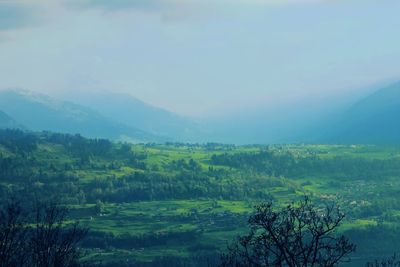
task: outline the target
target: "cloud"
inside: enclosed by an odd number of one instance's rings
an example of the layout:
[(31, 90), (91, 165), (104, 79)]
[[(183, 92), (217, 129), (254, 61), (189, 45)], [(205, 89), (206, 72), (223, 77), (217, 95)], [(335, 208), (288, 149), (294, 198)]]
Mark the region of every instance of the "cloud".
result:
[(94, 10), (102, 12), (106, 14), (123, 13), (135, 14), (139, 16), (144, 15), (149, 15), (159, 17), (163, 22), (180, 21), (185, 21), (200, 18), (207, 18), (210, 12), (209, 7), (213, 7), (213, 3), (208, 0), (201, 1), (191, 0), (182, 1), (184, 0), (64, 0), (65, 7), (77, 10)]
[(291, 5), (308, 4), (337, 1), (339, 0), (70, 0), (64, 3), (77, 7), (90, 8), (98, 8), (109, 11), (116, 11), (133, 9), (147, 11), (157, 11), (165, 9), (195, 6), (199, 7), (212, 6), (216, 6), (243, 5), (247, 6), (258, 5), (270, 6), (285, 5)]
[(255, 5), (278, 5), (299, 4), (316, 3), (325, 2), (329, 2), (329, 0), (213, 0), (171, 0), (166, 2), (171, 2), (184, 4), (185, 3), (197, 3), (218, 4), (227, 4), (225, 5), (232, 4)]
[(69, 7), (88, 8), (98, 8), (110, 11), (126, 10), (130, 9), (147, 10), (157, 10), (167, 6), (172, 1), (164, 0), (71, 0), (63, 2)]
[(21, 1), (20, 2), (12, 1), (0, 1), (0, 31), (16, 29), (22, 28), (33, 24), (37, 22), (36, 12), (36, 8), (34, 6)]
[[(327, 2), (331, 2), (333, 1), (325, 0), (235, 0), (231, 1), (227, 0), (221, 0), (219, 1), (227, 3), (229, 2), (234, 3), (238, 3), (252, 5), (253, 4), (262, 5), (279, 5), (298, 4), (303, 4), (316, 3)], [(198, 0), (193, 0), (196, 1)]]
[(226, 15), (233, 14), (239, 11), (247, 9), (268, 8), (273, 8), (281, 6), (290, 6), (325, 3), (330, 2), (339, 2), (344, 0), (63, 0), (64, 5), (67, 9), (80, 10), (84, 10), (88, 11), (93, 10), (102, 12), (103, 14), (112, 15), (116, 13), (134, 14), (139, 16), (144, 15), (150, 15), (154, 18), (158, 18), (164, 22), (170, 23), (181, 22), (218, 19)]

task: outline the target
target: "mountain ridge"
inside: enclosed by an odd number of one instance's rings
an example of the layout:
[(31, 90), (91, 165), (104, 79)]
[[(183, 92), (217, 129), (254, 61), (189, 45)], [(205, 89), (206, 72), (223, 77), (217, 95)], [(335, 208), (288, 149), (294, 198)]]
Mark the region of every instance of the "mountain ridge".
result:
[(102, 115), (112, 120), (132, 127), (136, 127), (151, 134), (177, 141), (190, 142), (196, 142), (201, 138), (202, 130), (200, 124), (194, 120), (174, 113), (147, 103), (131, 95), (124, 93), (100, 92), (99, 93), (89, 92), (79, 94), (80, 98), (76, 98), (77, 93), (72, 92), (72, 95), (66, 97), (81, 105), (86, 106), (96, 111)]
[(400, 113), (400, 81), (376, 90), (375, 92), (361, 99), (344, 112), (336, 124), (331, 128), (332, 132), (329, 138), (331, 142), (350, 143), (393, 144), (400, 144), (400, 125), (398, 122), (398, 117)]
[(59, 100), (49, 96), (22, 89), (9, 89), (0, 91), (0, 109), (7, 113), (14, 119), (31, 130), (36, 131), (50, 131), (74, 134), (78, 133), (88, 137), (101, 138), (107, 138), (115, 140), (127, 140), (135, 142), (149, 142), (158, 141), (163, 139), (139, 129), (121, 124), (108, 119), (91, 109), (68, 101)]
[(22, 127), (18, 125), (16, 121), (7, 114), (1, 110), (0, 111), (0, 129), (11, 128), (20, 128)]

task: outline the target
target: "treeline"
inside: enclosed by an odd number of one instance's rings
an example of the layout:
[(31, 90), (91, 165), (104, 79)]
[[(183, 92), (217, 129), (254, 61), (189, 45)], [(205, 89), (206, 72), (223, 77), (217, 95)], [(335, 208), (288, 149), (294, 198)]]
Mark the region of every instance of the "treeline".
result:
[[(144, 148), (139, 151), (132, 145), (123, 143), (115, 144), (103, 139), (87, 139), (77, 135), (58, 134), (50, 133), (28, 133), (17, 130), (1, 130), (0, 135), (0, 192), (20, 191), (29, 188), (27, 194), (58, 195), (65, 203), (73, 204), (96, 203), (97, 200), (119, 203), (137, 201), (209, 198), (231, 200), (256, 199), (272, 199), (271, 188), (284, 188), (290, 193), (302, 189), (290, 180), (305, 177), (329, 177), (338, 179), (345, 178), (368, 180), (395, 177), (400, 170), (400, 159), (394, 158), (385, 160), (347, 157), (319, 157), (315, 155), (300, 156), (270, 148), (264, 148), (257, 152), (226, 152), (219, 154), (210, 154), (209, 161), (201, 162), (192, 158), (172, 160), (149, 165), (147, 160), (149, 156)], [(221, 152), (223, 145), (212, 144), (206, 148), (217, 147)], [(122, 170), (127, 167), (135, 170), (125, 174)], [(227, 146), (226, 151), (230, 151), (233, 146)], [(107, 174), (97, 176), (98, 171)], [(85, 178), (87, 172), (92, 176)], [(205, 162), (209, 167), (204, 167)]]
[[(268, 189), (277, 186), (288, 187), (284, 179), (262, 176), (253, 178), (248, 180), (235, 177), (219, 177), (207, 172), (205, 173), (189, 174), (182, 172), (175, 174), (144, 172), (135, 172), (129, 175), (125, 175), (120, 177), (110, 176), (106, 178), (97, 178), (87, 181), (87, 183), (82, 183), (76, 175), (42, 173), (41, 175), (23, 176), (15, 176), (12, 180), (17, 183), (10, 187), (8, 184), (10, 180), (6, 183), (0, 184), (0, 192), (3, 197), (5, 192), (23, 194), (27, 196), (41, 195), (50, 197), (57, 195), (65, 204), (76, 204), (95, 203), (98, 199), (104, 202), (121, 203), (136, 201), (141, 201), (162, 200), (211, 198), (225, 200), (240, 200), (249, 198), (256, 199), (268, 199), (273, 198)], [(295, 191), (294, 187), (288, 190)]]
[(4, 130), (0, 130), (0, 144), (12, 152), (22, 154), (29, 153), (33, 151), (37, 148), (38, 136), (33, 133), (26, 132), (21, 130), (16, 130), (6, 129)]
[(379, 179), (383, 177), (393, 177), (397, 175), (400, 169), (400, 158), (384, 159), (370, 159), (366, 158), (337, 156), (331, 157), (319, 157), (315, 155), (305, 156), (297, 156), (289, 152), (277, 152), (272, 149), (257, 152), (243, 153), (226, 153), (217, 155), (215, 154), (211, 156), (211, 164), (226, 166), (243, 170), (251, 170), (273, 176), (282, 176), (290, 178), (296, 178), (314, 176), (326, 176), (327, 174), (331, 177), (361, 179)]
[[(268, 188), (275, 185), (286, 186), (282, 179), (254, 173), (251, 179), (246, 179), (242, 172), (232, 177), (232, 172), (223, 169), (213, 168), (203, 168), (199, 162), (193, 159), (185, 159), (173, 160), (157, 168), (148, 166), (146, 162), (148, 155), (143, 151), (137, 152), (131, 144), (113, 144), (107, 140), (87, 139), (77, 135), (55, 134), (46, 132), (38, 134), (27, 133), (17, 130), (0, 131), (2, 138), (0, 144), (4, 149), (0, 151), (0, 191), (19, 191), (29, 188), (27, 194), (58, 195), (65, 203), (72, 204), (94, 203), (98, 200), (118, 203), (134, 201), (177, 199), (211, 198), (232, 200), (233, 199), (253, 198), (266, 199), (271, 197)], [(86, 171), (92, 172), (101, 171), (110, 175), (98, 177), (93, 176), (83, 182), (81, 173)], [(125, 167), (136, 169), (133, 173), (115, 176), (111, 174)], [(28, 141), (32, 149), (22, 151)], [(45, 152), (39, 150), (40, 145), (45, 148)]]

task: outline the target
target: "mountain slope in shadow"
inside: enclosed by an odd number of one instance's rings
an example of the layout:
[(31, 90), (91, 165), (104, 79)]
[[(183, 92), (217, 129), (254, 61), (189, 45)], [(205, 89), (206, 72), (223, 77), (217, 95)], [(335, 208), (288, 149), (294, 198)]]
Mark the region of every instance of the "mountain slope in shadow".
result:
[(374, 93), (356, 103), (344, 113), (331, 129), (331, 132), (327, 134), (329, 142), (342, 143), (360, 143), (383, 144), (400, 144), (400, 82), (398, 82), (378, 90)]

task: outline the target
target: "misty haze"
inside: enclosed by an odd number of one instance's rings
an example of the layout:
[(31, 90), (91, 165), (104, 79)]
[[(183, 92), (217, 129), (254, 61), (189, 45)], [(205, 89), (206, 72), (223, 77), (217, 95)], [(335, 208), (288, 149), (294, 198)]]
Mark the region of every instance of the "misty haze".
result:
[(0, 267), (117, 266), (155, 267), (160, 266), (228, 266), (379, 267), (400, 266), (400, 137), (400, 15), (400, 1), (347, 0), (112, 0), (0, 0)]

